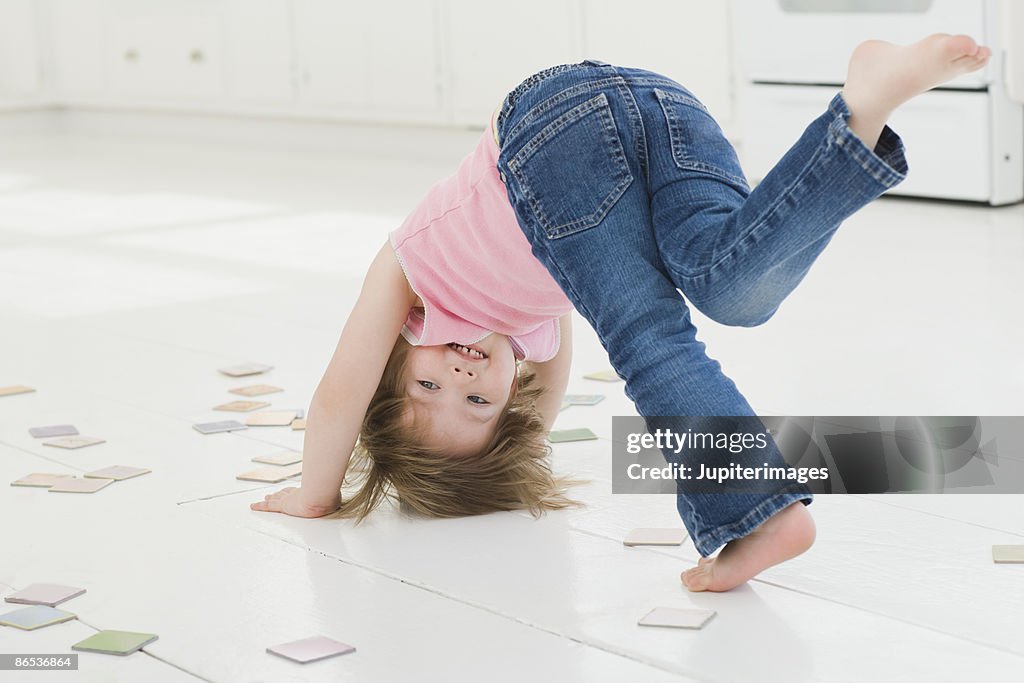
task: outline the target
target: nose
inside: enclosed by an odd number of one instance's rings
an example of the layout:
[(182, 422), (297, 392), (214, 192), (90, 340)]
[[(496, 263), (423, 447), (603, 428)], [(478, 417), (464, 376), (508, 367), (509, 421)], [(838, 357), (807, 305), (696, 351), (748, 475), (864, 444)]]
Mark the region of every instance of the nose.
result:
[(473, 379), (476, 375), (476, 373), (468, 368), (458, 365), (451, 365), (451, 371), (454, 376), (463, 378), (465, 380)]

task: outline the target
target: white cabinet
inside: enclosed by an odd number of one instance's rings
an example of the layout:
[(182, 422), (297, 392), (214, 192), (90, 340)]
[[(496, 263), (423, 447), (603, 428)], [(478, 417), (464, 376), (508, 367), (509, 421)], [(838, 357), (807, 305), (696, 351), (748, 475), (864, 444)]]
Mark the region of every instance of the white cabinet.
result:
[(485, 126), (490, 115), (501, 103), (505, 95), (520, 82), (535, 72), (553, 65), (575, 61), (581, 59), (579, 9), (578, 0), (518, 0), (496, 12), (494, 4), (472, 0), (446, 0), (443, 4), (443, 24), (447, 83), (453, 119), (456, 123)]
[(152, 97), (164, 99), (205, 98), (220, 96), (223, 90), (222, 57), (219, 36), (219, 4), (213, 0), (180, 0), (170, 3), (159, 0), (108, 0), (108, 35), (103, 49), (110, 90), (118, 95)]
[(135, 103), (178, 106), (289, 105), (293, 99), (293, 68), (289, 0), (56, 0), (49, 0), (48, 31), (55, 94), (73, 103), (110, 104)]
[(590, 58), (662, 72), (692, 89), (727, 127), (732, 117), (732, 67), (728, 3), (687, 0), (537, 0), (517, 0), (512, 4), (457, 0), (81, 0), (0, 0), (0, 54), (18, 58), (0, 59), (0, 89), (35, 88), (37, 65), (25, 55), (35, 55), (35, 14), (41, 15), (54, 99), (66, 104), (177, 109), (377, 122), (447, 124), (483, 127), (504, 96), (526, 77), (549, 66)]
[(355, 118), (394, 121), (426, 122), (439, 120), (442, 112), (439, 88), (437, 28), (438, 9), (436, 0), (376, 0), (371, 3), (342, 3), (335, 0), (293, 0), (294, 32), (299, 73), (300, 97), (304, 105), (338, 111)]
[(48, 13), (49, 45), (53, 74), (53, 86), (58, 94), (96, 94), (102, 92), (105, 86), (103, 60), (103, 46), (105, 29), (104, 14), (107, 0), (51, 0)]
[(265, 103), (289, 103), (293, 98), (292, 49), (290, 33), (290, 0), (223, 0), (224, 51), (227, 72), (225, 81), (229, 98), (242, 102)]
[(35, 4), (30, 0), (0, 0), (0, 99), (23, 98), (36, 92), (39, 85), (39, 71), (36, 12)]

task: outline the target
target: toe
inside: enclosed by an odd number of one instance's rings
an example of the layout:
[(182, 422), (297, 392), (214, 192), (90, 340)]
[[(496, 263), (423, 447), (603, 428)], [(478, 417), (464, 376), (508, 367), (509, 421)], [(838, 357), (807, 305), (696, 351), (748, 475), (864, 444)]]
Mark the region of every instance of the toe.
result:
[(965, 56), (973, 56), (979, 51), (979, 47), (973, 38), (967, 35), (954, 35), (945, 39), (943, 43), (943, 49), (950, 59), (955, 59)]
[(689, 590), (693, 592), (704, 591), (708, 589), (711, 583), (711, 575), (709, 570), (702, 566), (690, 569), (683, 573), (681, 577), (683, 585)]

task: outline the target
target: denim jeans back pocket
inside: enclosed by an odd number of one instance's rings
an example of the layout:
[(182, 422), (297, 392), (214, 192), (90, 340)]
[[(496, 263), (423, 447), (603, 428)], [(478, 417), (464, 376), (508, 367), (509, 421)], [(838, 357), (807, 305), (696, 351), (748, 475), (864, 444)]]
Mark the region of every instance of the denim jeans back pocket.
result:
[(665, 117), (672, 149), (672, 155), (677, 167), (682, 170), (702, 172), (716, 176), (749, 191), (749, 187), (740, 166), (735, 150), (725, 137), (720, 127), (701, 102), (681, 91), (673, 92), (655, 88), (654, 91)]
[(549, 238), (559, 238), (598, 226), (633, 180), (623, 146), (618, 133), (607, 95), (602, 93), (563, 113), (537, 133), (509, 160), (508, 167), (518, 182), (537, 220)]

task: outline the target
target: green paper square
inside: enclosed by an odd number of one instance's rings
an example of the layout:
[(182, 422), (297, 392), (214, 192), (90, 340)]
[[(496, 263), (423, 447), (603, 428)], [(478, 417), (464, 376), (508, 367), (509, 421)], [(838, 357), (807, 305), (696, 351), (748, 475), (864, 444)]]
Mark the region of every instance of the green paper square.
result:
[(156, 640), (158, 636), (154, 634), (107, 630), (99, 632), (72, 646), (74, 650), (94, 652), (117, 655), (126, 655), (136, 651)]
[(574, 441), (595, 440), (599, 438), (589, 428), (572, 429), (553, 431), (549, 433), (548, 438), (551, 443), (570, 442)]

